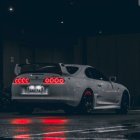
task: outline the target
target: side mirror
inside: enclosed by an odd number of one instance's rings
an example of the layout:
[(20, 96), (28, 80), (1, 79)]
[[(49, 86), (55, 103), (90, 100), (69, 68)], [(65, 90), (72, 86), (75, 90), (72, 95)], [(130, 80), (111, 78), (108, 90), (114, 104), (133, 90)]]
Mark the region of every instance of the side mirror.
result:
[(116, 82), (117, 80), (116, 76), (110, 76), (109, 79), (110, 82)]

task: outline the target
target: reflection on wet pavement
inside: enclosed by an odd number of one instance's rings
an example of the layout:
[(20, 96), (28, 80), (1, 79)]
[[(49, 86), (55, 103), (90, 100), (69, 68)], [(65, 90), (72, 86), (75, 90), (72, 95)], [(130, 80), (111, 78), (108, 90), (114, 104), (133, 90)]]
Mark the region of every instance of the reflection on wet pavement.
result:
[[(65, 127), (69, 122), (69, 120), (63, 117), (44, 117), (42, 118), (34, 118), (33, 120), (30, 118), (20, 118), (12, 119), (10, 120), (10, 124), (15, 127), (18, 127), (15, 129), (13, 129), (13, 139), (27, 139), (29, 140), (33, 138), (34, 137), (44, 140), (54, 140), (54, 138), (58, 140), (64, 140), (66, 139), (65, 132), (62, 131), (65, 131)], [(62, 130), (61, 131), (63, 132), (56, 132), (58, 131)]]
[(140, 139), (140, 118), (138, 115), (137, 117), (129, 115), (130, 116), (116, 116), (101, 114), (103, 115), (91, 115), (79, 116), (81, 115), (69, 116), (58, 115), (52, 116), (33, 116), (33, 115), (25, 117), (23, 116), (15, 116), (4, 118), (0, 117), (0, 138), (4, 139), (5, 138), (10, 138), (14, 140), (30, 140), (34, 139), (41, 140), (65, 140), (74, 139), (76, 140), (81, 139), (85, 140), (90, 139), (90, 140), (94, 139), (105, 140), (113, 140), (111, 139), (117, 140), (121, 139), (122, 140), (136, 139)]

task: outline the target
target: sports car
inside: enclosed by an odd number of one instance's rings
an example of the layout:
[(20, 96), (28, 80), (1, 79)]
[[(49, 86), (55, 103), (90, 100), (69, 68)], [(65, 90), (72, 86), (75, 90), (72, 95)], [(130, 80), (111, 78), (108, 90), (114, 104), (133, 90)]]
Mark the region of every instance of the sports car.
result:
[(19, 111), (23, 112), (27, 112), (36, 107), (42, 107), (47, 109), (52, 108), (58, 108), (62, 109), (67, 113), (71, 113), (75, 111), (78, 112), (90, 113), (94, 110), (105, 109), (114, 109), (118, 113), (127, 114), (130, 104), (130, 95), (128, 90), (125, 86), (116, 83), (116, 78), (112, 77), (108, 78), (99, 71), (93, 67), (88, 65), (67, 64), (59, 63), (55, 64), (47, 63), (43, 64), (42, 62), (37, 64), (17, 64), (15, 68), (15, 74), (17, 75), (12, 84), (12, 96), (11, 96), (13, 104), (18, 108), (19, 106)]

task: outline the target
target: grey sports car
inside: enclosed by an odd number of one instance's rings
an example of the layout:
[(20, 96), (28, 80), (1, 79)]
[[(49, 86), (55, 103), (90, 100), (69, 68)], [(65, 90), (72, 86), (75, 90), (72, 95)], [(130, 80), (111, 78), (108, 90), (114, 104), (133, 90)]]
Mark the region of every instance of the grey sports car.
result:
[(44, 64), (38, 63), (40, 64), (20, 64), (22, 65), (17, 64), (15, 68), (15, 72), (17, 76), (13, 81), (12, 86), (12, 101), (15, 105), (15, 106), (20, 108), (19, 111), (23, 112), (27, 112), (36, 107), (40, 106), (47, 109), (52, 108), (60, 108), (64, 110), (64, 111), (68, 113), (76, 111), (77, 112), (84, 112), (88, 113), (98, 109), (113, 109), (117, 112), (125, 114), (128, 112), (130, 101), (130, 95), (128, 89), (124, 86), (120, 84), (115, 83), (115, 78), (112, 77), (108, 78), (102, 74), (102, 73), (91, 66), (86, 65), (66, 64), (59, 63), (55, 64), (48, 63)]

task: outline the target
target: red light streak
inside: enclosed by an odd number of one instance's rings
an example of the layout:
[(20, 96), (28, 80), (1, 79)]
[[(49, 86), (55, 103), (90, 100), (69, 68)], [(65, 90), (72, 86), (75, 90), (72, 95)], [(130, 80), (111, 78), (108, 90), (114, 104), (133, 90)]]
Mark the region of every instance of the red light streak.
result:
[(42, 123), (44, 124), (51, 125), (49, 124), (54, 125), (63, 125), (67, 123), (69, 121), (65, 119), (42, 119)]
[(30, 119), (13, 119), (12, 121), (11, 119), (11, 124), (16, 125), (27, 125), (32, 123), (32, 120)]
[(20, 135), (14, 136), (14, 139), (17, 140), (15, 139), (20, 140), (26, 140), (24, 139), (28, 140), (31, 140), (31, 138), (29, 134), (24, 134), (26, 135), (22, 134), (24, 135)]

